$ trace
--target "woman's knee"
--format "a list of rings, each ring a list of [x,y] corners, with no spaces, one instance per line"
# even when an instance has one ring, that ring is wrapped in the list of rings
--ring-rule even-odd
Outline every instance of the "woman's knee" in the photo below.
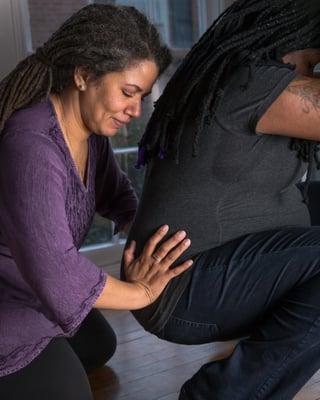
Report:
[[[100,334],[96,336],[97,354],[97,359],[100,359],[102,364],[104,364],[109,360],[111,359],[114,354],[116,350],[117,344],[117,338],[115,333],[111,326],[106,322],[106,323],[103,329],[104,330],[100,332]]]
[[[65,338],[54,338],[47,346],[33,361],[23,368],[16,372],[7,376],[0,378],[0,400],[18,400],[22,399],[43,400],[93,400],[93,398],[88,379],[83,367],[69,345]]]
[[[96,349],[97,359],[103,360],[103,364],[107,362],[111,358],[115,352],[117,346],[117,342],[116,333],[100,311],[94,309],[90,314],[91,321],[90,319],[89,323],[91,324],[92,336],[93,342]]]
[[[117,340],[115,332],[102,314],[102,313],[97,310],[93,309],[84,320],[75,336],[69,339],[69,343],[82,362],[87,372],[90,372],[91,370],[104,365],[114,355],[117,345]]]

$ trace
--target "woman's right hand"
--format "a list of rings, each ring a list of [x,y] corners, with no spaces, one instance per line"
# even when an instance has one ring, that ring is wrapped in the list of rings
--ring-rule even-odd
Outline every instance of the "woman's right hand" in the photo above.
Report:
[[[150,238],[145,245],[143,250],[139,257],[135,258],[135,241],[131,242],[124,252],[124,269],[127,281],[135,285],[141,291],[141,304],[139,308],[149,305],[157,299],[164,289],[170,280],[179,275],[191,267],[193,260],[188,260],[175,268],[169,269],[172,265],[183,253],[191,244],[190,240],[186,238],[186,233],[183,231],[179,231],[170,238],[160,245],[159,244],[169,230],[168,226],[164,225],[153,235]]]
[[[127,282],[122,281],[109,275],[103,289],[93,306],[97,308],[120,310],[134,310],[142,308],[153,302],[162,292],[170,280],[187,270],[192,264],[192,260],[186,261],[180,265],[172,269],[169,268],[190,245],[190,240],[186,238],[186,233],[182,231],[177,233],[160,245],[159,244],[168,231],[169,227],[165,225],[158,230],[146,243],[142,252],[139,257],[135,258],[135,241],[131,242],[124,252],[124,266]]]

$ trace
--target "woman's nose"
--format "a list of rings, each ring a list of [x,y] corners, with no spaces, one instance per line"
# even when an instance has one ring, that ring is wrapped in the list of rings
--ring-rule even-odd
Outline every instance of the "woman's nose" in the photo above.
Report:
[[[131,116],[133,118],[137,118],[141,116],[141,99],[137,100],[136,100],[130,104],[130,105],[127,109],[127,114]]]

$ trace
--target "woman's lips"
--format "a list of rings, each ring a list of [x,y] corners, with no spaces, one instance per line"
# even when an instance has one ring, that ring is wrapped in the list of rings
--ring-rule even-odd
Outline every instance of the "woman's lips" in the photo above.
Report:
[[[130,121],[121,121],[114,118],[112,118],[114,124],[117,129],[121,128],[122,127],[128,123]]]

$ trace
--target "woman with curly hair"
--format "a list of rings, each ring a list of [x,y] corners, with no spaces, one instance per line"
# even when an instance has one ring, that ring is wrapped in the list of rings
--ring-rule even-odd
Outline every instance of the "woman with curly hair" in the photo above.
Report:
[[[92,398],[86,372],[104,364],[114,353],[116,345],[115,334],[98,309],[138,309],[151,303],[165,287],[169,280],[189,267],[191,262],[185,262],[176,270],[169,270],[170,265],[190,245],[183,231],[174,235],[163,245],[156,249],[158,243],[167,232],[168,226],[163,226],[147,241],[143,252],[135,259],[134,242],[125,251],[125,265],[130,282],[123,282],[105,273],[81,255],[78,251],[90,227],[95,211],[114,221],[118,230],[127,232],[136,211],[137,199],[128,179],[118,166],[108,138],[141,113],[141,101],[149,94],[156,79],[167,67],[171,59],[168,49],[161,44],[157,30],[146,18],[134,8],[108,5],[89,5],[70,17],[37,52],[23,60],[0,84],[0,332],[0,400],[30,399],[35,400],[88,400]],[[161,263],[157,263],[157,251],[165,252],[167,256]]]

